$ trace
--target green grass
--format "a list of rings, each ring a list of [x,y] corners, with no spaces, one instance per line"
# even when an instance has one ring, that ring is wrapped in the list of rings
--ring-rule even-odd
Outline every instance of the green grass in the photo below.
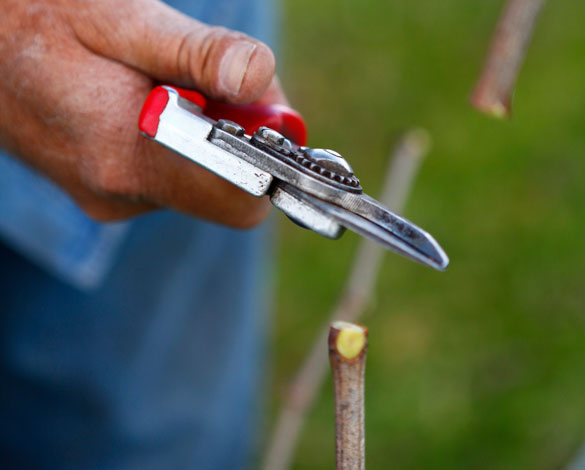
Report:
[[[512,121],[501,122],[479,115],[467,101],[482,63],[502,3],[453,0],[408,2],[373,0],[288,0],[284,5],[285,29],[281,77],[293,103],[304,114],[310,130],[310,145],[335,148],[348,158],[369,194],[377,195],[391,145],[405,128],[423,125],[432,135],[434,144],[413,190],[405,215],[434,234],[452,258],[448,272],[438,273],[392,255],[387,256],[372,305],[363,321],[370,329],[366,406],[367,460],[369,469],[556,469],[565,466],[585,438],[585,28],[585,3],[579,1],[549,2],[542,15],[515,93]],[[280,248],[272,409],[276,409],[288,381],[335,302],[347,274],[359,238],[349,233],[335,243],[283,222]],[[309,418],[295,461],[295,469],[334,468],[333,402],[330,381]]]

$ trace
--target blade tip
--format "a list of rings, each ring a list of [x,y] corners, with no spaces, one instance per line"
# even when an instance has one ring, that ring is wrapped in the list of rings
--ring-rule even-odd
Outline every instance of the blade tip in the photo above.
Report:
[[[445,272],[450,263],[450,262],[449,258],[445,255],[443,255],[443,256],[438,263],[434,266],[436,270],[443,272]]]

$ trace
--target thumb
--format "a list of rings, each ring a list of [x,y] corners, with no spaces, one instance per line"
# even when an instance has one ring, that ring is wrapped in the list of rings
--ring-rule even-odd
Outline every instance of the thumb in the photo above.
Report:
[[[99,2],[87,2],[84,10],[73,12],[71,19],[75,34],[84,45],[96,53],[116,60],[141,71],[156,80],[168,82],[185,87],[193,87],[212,98],[236,104],[249,103],[259,98],[270,84],[274,75],[275,61],[271,50],[261,42],[241,33],[218,27],[210,26],[188,17],[157,0],[103,0]]]

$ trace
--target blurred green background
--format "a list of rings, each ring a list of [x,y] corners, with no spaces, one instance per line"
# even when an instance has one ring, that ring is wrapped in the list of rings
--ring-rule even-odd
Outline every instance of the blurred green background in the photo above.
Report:
[[[431,133],[434,145],[420,172],[404,214],[436,237],[452,259],[447,273],[438,273],[391,254],[385,258],[375,295],[363,321],[371,330],[366,382],[367,466],[371,469],[564,469],[585,438],[585,1],[550,2],[545,6],[519,80],[511,120],[504,123],[478,114],[467,102],[478,75],[503,2],[479,1],[285,0],[281,78],[295,107],[304,114],[310,130],[310,146],[335,148],[348,158],[369,195],[378,195],[391,147],[403,130],[420,125]],[[336,243],[282,222],[275,327],[271,410],[276,412],[289,381],[337,299],[351,264],[359,237],[349,232]],[[333,389],[329,380],[307,422],[294,463],[295,469],[334,468]]]

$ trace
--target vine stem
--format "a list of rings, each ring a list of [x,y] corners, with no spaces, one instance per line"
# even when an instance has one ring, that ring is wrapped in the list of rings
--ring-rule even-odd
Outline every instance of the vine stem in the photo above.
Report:
[[[501,15],[492,40],[491,47],[482,72],[471,98],[472,105],[479,110],[495,117],[502,118],[509,117],[511,112],[511,100],[515,85],[533,33],[534,27],[545,0],[509,0]]]
[[[367,328],[357,324],[341,321],[331,323],[328,341],[329,355],[333,376],[335,404],[336,463],[336,470],[365,470],[365,409],[364,405],[365,393],[364,381],[367,345]]]

